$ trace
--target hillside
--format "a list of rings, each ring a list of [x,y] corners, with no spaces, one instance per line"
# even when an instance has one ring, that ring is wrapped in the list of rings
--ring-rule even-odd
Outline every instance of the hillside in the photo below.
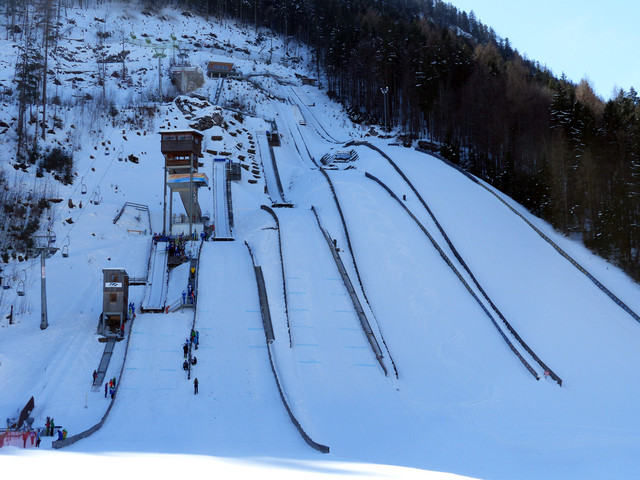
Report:
[[[436,157],[401,145],[375,128],[351,124],[345,111],[319,86],[303,85],[302,77],[314,77],[313,55],[304,47],[267,33],[172,10],[118,13],[109,5],[67,9],[67,27],[48,68],[55,74],[58,101],[48,107],[52,127],[41,146],[59,146],[73,155],[73,183],[65,185],[47,172],[35,183],[37,164],[14,167],[17,132],[14,119],[2,137],[6,178],[32,195],[54,201],[40,229],[54,234],[57,253],[46,259],[48,328],[40,329],[40,258],[14,259],[3,266],[3,281],[10,287],[0,291],[0,412],[13,421],[32,395],[34,427],[42,427],[50,415],[74,437],[104,420],[97,432],[57,451],[47,436],[39,449],[2,446],[0,455],[6,468],[41,474],[60,469],[73,478],[124,473],[165,477],[203,472],[228,477],[307,478],[346,477],[529,479],[632,478],[639,469],[637,411],[640,326],[633,315],[640,310],[639,286],[621,272],[484,183]],[[220,157],[239,165],[241,179],[228,181],[232,204],[231,241],[186,242],[186,252],[197,262],[196,308],[180,308],[182,292],[190,281],[190,262],[172,268],[163,280],[169,313],[140,313],[152,285],[131,285],[128,298],[139,308],[114,349],[105,378],[118,378],[114,401],[90,383],[106,346],[96,332],[102,308],[102,268],[124,268],[131,278],[151,278],[156,271],[153,234],[163,231],[164,163],[159,133],[196,128],[203,136],[201,170],[211,182],[197,196],[204,216],[223,223],[218,211],[228,183],[217,184]],[[181,96],[168,81],[169,48],[162,64],[163,98],[158,97],[158,60],[152,55],[173,36],[191,65],[205,70],[209,61],[233,62],[238,78],[204,78],[203,86]],[[1,39],[0,85],[10,87],[20,46]],[[118,76],[122,63],[107,63],[103,77],[95,60],[100,37],[109,56],[128,49],[125,80]],[[196,364],[184,372],[182,346],[192,327],[201,335]],[[260,266],[274,335],[269,339],[254,266]],[[5,92],[1,105],[3,118],[17,119],[15,101]],[[617,299],[617,304],[558,250],[578,263]],[[313,442],[329,448],[329,454],[316,451],[303,439],[290,414]],[[268,134],[276,125],[280,145],[269,145]],[[173,214],[186,213],[176,195]],[[126,202],[148,207],[148,213],[126,206]],[[193,377],[199,378],[199,394],[193,395]]]

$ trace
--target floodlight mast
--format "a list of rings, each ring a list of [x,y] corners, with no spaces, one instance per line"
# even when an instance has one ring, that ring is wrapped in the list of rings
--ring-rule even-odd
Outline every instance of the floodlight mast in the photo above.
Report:
[[[385,127],[385,131],[389,130],[388,129],[387,124],[387,102],[388,86],[386,86],[380,89],[380,90],[383,95],[384,103]]]

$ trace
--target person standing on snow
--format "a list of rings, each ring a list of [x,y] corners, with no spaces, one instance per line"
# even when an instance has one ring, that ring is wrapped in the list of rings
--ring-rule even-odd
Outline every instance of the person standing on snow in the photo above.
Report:
[[[96,380],[98,375],[96,370],[94,370],[93,373],[93,383],[95,386]]]
[[[182,300],[183,306],[186,302],[186,292],[187,291],[183,290],[182,295]]]
[[[109,386],[108,382],[105,382],[104,393],[104,397],[107,398],[108,388],[108,384]]]
[[[195,378],[194,381],[194,395],[197,394],[198,394],[198,383],[199,383],[197,378]]]

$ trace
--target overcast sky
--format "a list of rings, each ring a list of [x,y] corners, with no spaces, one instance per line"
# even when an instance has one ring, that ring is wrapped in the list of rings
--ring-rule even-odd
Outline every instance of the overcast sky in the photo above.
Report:
[[[513,48],[518,50],[520,54],[547,66],[558,77],[564,72],[568,78],[576,83],[585,77],[589,80],[597,94],[607,101],[611,97],[615,87],[628,90],[633,86],[636,91],[640,91],[640,0],[480,0],[447,0],[460,10],[468,12],[473,10],[477,19],[494,30],[499,37],[508,38]]]

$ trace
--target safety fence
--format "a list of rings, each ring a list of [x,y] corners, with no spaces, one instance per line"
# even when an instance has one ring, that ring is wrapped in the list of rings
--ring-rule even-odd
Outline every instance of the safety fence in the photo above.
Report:
[[[309,446],[322,453],[329,453],[329,447],[315,442],[305,431],[300,423],[295,416],[288,402],[278,375],[274,360],[274,356],[272,350],[272,345],[274,338],[272,326],[268,329],[267,325],[271,325],[267,294],[264,284],[264,279],[260,280],[262,276],[261,268],[255,264],[255,258],[249,244],[245,241],[248,250],[254,267],[260,302],[261,310],[263,317],[263,324],[265,328],[265,336],[271,369],[274,376],[281,400],[292,422],[302,437]],[[268,314],[268,318],[264,317],[266,311]]]
[[[113,224],[116,224],[119,219],[122,215],[127,207],[135,209],[142,212],[146,212],[147,214],[149,225],[149,233],[152,233],[151,224],[150,212],[147,205],[130,202],[125,202],[123,206],[113,220]]]
[[[373,315],[373,310],[366,294],[359,270],[357,264],[355,255],[352,246],[345,218],[332,181],[330,177],[324,168],[319,168],[319,169],[327,181],[335,204],[337,208],[342,225],[346,240],[348,249],[352,259],[354,268],[359,285],[363,295],[364,299]],[[396,379],[398,377],[398,372],[397,367],[389,349],[385,339],[380,331],[380,335],[383,345],[384,345],[395,372]]]
[[[311,207],[320,229],[329,247],[346,289],[352,301],[356,313],[366,336],[369,342],[378,362],[387,376],[389,374],[383,360],[383,355],[377,340],[355,291],[343,263],[329,234],[323,227],[315,207]]]
[[[397,196],[394,192],[389,189],[385,184],[376,177],[368,173],[365,173],[366,177],[378,183],[401,206],[428,238],[440,255],[474,299],[482,309],[498,331],[505,342],[529,372],[539,381],[539,375],[516,348],[499,326],[493,316],[471,287],[432,236],[424,226]]]
[[[286,283],[286,278],[284,268],[284,264],[282,248],[282,241],[279,220],[274,210],[269,207],[265,205],[262,205],[261,208],[272,216],[276,224],[278,235],[278,244],[279,250],[281,271],[283,287],[283,291],[285,310],[285,314],[289,339],[289,344],[292,348],[292,340],[290,324],[288,304],[288,299]]]
[[[200,242],[198,249],[196,258],[191,260],[190,268],[195,267],[195,274],[189,273],[189,281],[192,282],[193,291],[197,293],[192,300],[193,316],[191,329],[195,331],[197,315],[197,303],[199,295],[198,288],[200,270],[199,265],[200,257],[204,242]],[[187,379],[191,379],[192,353],[193,344],[190,341],[188,347],[187,370]]]
[[[34,431],[13,431],[9,430],[9,431],[0,432],[0,448],[4,446],[12,446],[16,447],[27,448],[34,447],[36,442],[37,433]]]

